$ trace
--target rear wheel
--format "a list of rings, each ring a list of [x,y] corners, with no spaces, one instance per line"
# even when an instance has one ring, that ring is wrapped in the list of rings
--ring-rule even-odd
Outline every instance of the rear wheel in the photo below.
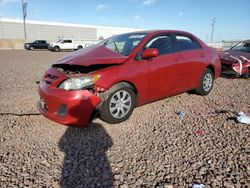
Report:
[[[121,83],[114,86],[110,89],[110,92],[108,97],[103,102],[100,108],[100,119],[108,123],[113,124],[122,122],[128,119],[132,113],[135,106],[135,104],[136,96],[132,88],[127,86],[127,84],[125,84],[125,85]]]
[[[201,81],[200,79],[200,83],[199,87],[195,89],[195,92],[200,95],[208,95],[212,89],[213,87],[214,77],[213,72],[209,69],[205,69],[204,73],[203,73]]]

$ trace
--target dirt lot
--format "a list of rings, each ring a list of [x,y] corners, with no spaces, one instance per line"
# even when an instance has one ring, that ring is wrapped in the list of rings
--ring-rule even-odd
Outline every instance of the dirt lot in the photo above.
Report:
[[[243,111],[250,116],[250,79],[232,79],[220,78],[215,82],[214,89],[208,96],[203,97],[187,93],[136,108],[129,121],[116,125],[110,125],[97,119],[87,129],[67,127],[50,121],[41,116],[36,109],[36,102],[38,98],[36,81],[40,80],[45,70],[54,62],[68,53],[56,53],[44,51],[2,50],[0,54],[0,101],[0,187],[90,187],[191,187],[193,183],[202,183],[209,187],[248,187],[250,183],[250,167],[249,163],[250,153],[250,126],[243,124],[236,123],[234,119],[236,112]],[[185,112],[185,117],[180,117],[175,113],[179,111]]]

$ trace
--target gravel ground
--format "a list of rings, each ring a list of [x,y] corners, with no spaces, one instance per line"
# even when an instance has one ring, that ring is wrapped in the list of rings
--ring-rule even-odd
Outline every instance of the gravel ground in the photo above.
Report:
[[[250,79],[232,79],[220,78],[216,80],[213,91],[207,96],[203,97],[190,93],[186,93],[140,107],[135,109],[129,120],[117,125],[111,125],[97,119],[87,128],[74,128],[60,125],[50,121],[39,114],[35,105],[38,98],[36,81],[40,80],[45,70],[54,62],[70,52],[58,53],[44,51],[0,50],[0,94],[1,98],[0,107],[0,187],[84,187],[88,188],[95,187],[119,187],[123,188],[134,187],[190,187],[194,184],[203,184],[207,187],[250,187],[250,167],[249,163],[250,151],[250,126],[243,124],[235,123],[235,112],[243,111],[250,116]],[[175,113],[179,111],[185,112],[185,117],[180,117]]]

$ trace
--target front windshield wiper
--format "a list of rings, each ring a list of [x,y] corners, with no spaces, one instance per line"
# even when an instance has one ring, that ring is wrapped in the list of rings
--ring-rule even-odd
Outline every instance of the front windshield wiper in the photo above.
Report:
[[[115,42],[116,41],[113,41],[114,47],[115,45],[115,50],[119,53],[120,53],[118,48]]]

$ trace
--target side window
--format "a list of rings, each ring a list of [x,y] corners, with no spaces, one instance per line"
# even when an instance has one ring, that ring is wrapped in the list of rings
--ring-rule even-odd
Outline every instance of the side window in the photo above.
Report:
[[[171,41],[171,37],[169,36],[159,36],[155,38],[150,41],[146,46],[146,48],[156,48],[158,50],[159,54],[159,55],[168,54],[173,52],[173,47]]]
[[[202,48],[198,42],[192,38],[190,37],[178,35],[176,36],[177,44],[177,49],[180,51],[192,50],[196,49],[200,49]]]
[[[72,41],[70,40],[64,40],[64,43],[72,43]]]

